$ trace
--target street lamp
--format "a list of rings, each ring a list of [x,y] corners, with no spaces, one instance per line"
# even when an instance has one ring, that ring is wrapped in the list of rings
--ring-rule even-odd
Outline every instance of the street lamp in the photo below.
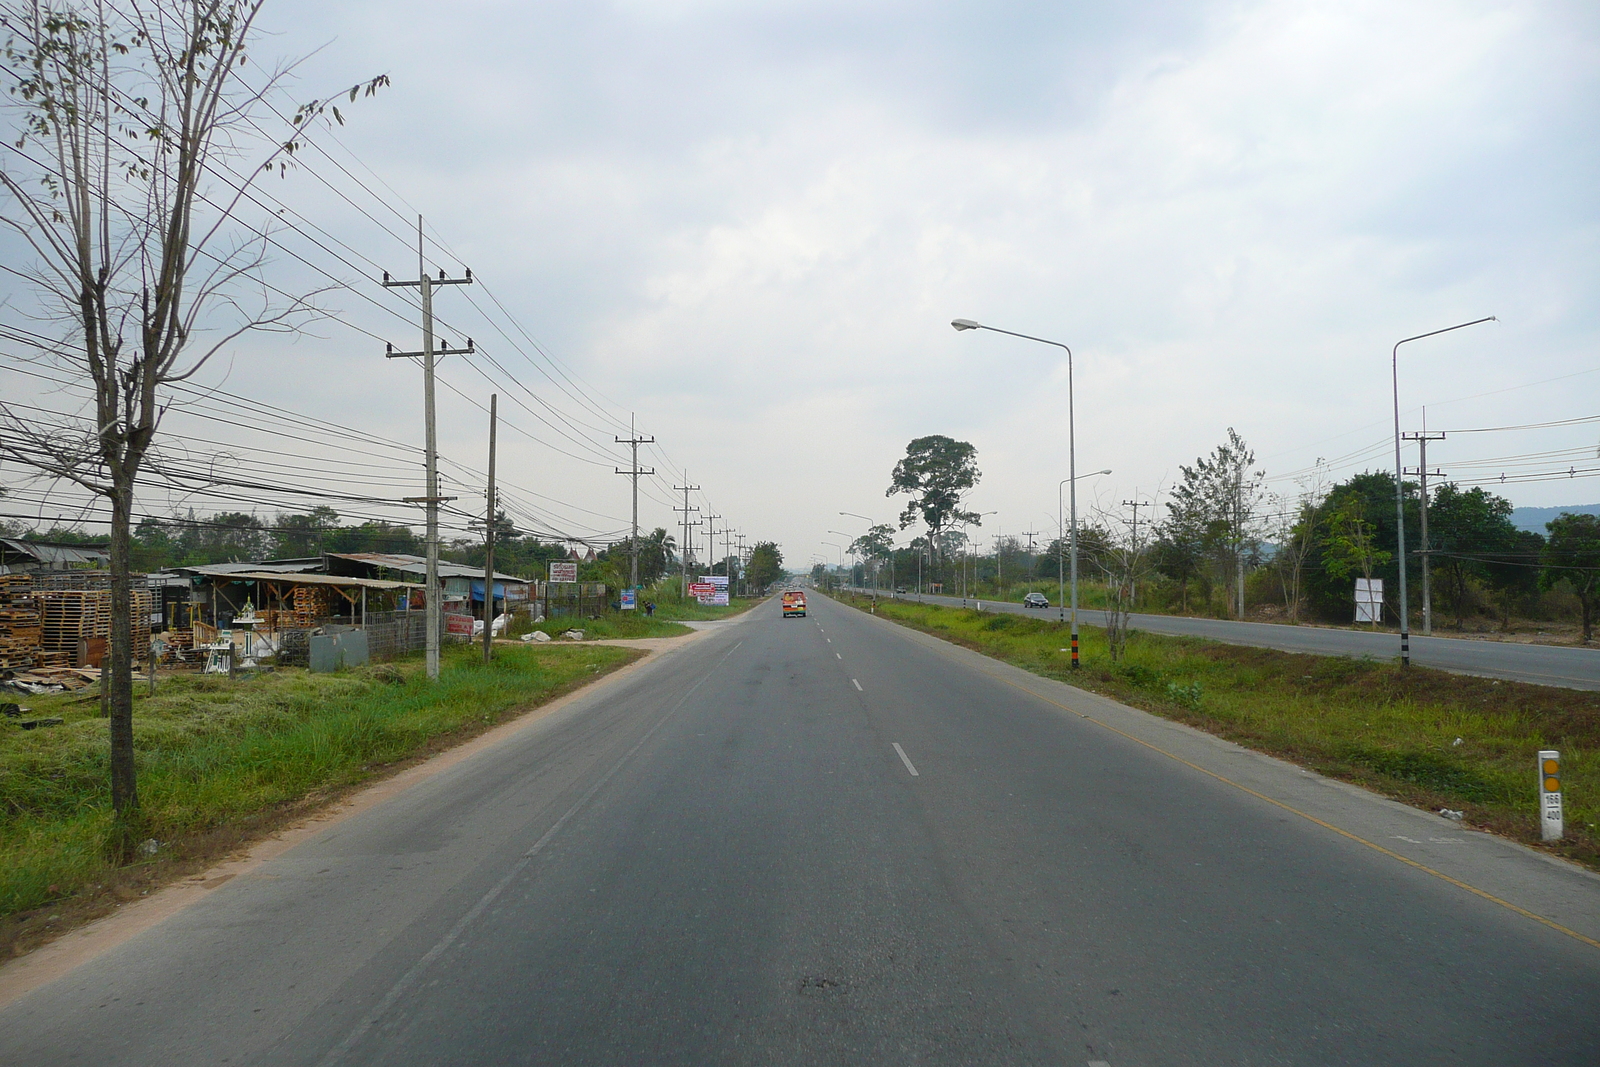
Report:
[[[845,511],[839,511],[840,516],[854,517],[863,520],[869,524],[869,533],[871,527],[876,525],[875,521],[870,517],[856,513],[852,513]],[[892,581],[892,574],[893,558],[891,545],[890,565],[891,563],[891,583]],[[875,573],[874,576],[874,589],[876,588],[875,583]],[[834,533],[840,533],[837,531],[828,531]],[[874,573],[876,569],[874,566]]]
[[[1092,477],[1112,474],[1112,469],[1105,469],[1074,478],[1062,479],[1058,485],[1058,618],[1061,622],[1065,622],[1066,602],[1064,579],[1063,547],[1061,543],[1066,534],[1062,500],[1062,489],[1069,483],[1083,477]],[[1074,613],[1077,598],[1076,571],[1074,567],[1073,578],[1073,595]],[[1074,630],[1077,628],[1074,616]]]
[[[967,572],[969,559],[972,563],[973,579],[973,592],[976,593],[977,576],[976,571],[976,556],[973,550],[973,543],[969,540],[964,550],[961,565],[962,604],[965,608],[968,597]],[[980,525],[983,517],[998,514],[998,511],[979,512],[971,522]],[[963,521],[963,526],[969,524]]]
[[[1068,405],[1069,427],[1069,481],[1071,485],[1071,573],[1072,580],[1071,667],[1076,670],[1079,666],[1079,649],[1077,615],[1077,577],[1078,569],[1075,452],[1075,427],[1072,353],[1070,347],[1063,343],[983,325],[968,319],[954,319],[951,324],[957,331],[983,329],[1062,348],[1067,352],[1069,395]]]
[[[1392,348],[1392,376],[1394,423],[1394,444],[1396,471],[1397,549],[1399,561],[1399,610],[1401,667],[1410,667],[1409,638],[1409,614],[1407,596],[1407,578],[1403,499],[1403,470],[1401,456],[1401,435],[1399,418],[1397,361],[1399,345],[1491,321],[1497,321],[1495,315],[1399,340]]]
[[[831,530],[830,528],[829,533],[849,538],[853,535],[843,531]],[[854,560],[858,555],[854,545],[854,541],[852,540],[849,550]],[[853,568],[851,576],[853,587]],[[842,566],[842,553],[841,555],[841,568]],[[853,561],[852,568],[856,565]]]
[[[842,545],[830,542],[821,542],[822,544],[834,547],[839,550],[839,562],[838,567],[841,572],[843,568],[843,555],[844,549]]]

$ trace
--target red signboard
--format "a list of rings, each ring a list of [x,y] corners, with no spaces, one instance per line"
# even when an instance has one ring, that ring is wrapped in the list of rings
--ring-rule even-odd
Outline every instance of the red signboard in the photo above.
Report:
[[[691,583],[688,587],[689,593],[694,596],[699,596],[710,595],[716,592],[717,587],[708,583]]]
[[[474,627],[474,619],[468,615],[448,613],[444,616],[446,628],[446,633],[450,635],[459,635],[472,636]]]

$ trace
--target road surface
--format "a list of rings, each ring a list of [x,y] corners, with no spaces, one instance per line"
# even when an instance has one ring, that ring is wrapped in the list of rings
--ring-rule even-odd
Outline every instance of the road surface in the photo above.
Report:
[[[1421,636],[1411,635],[1412,659],[1415,664],[1461,673],[1577,689],[1600,690],[1600,649]],[[1153,633],[1200,637],[1229,643],[1304,653],[1396,659],[1398,655],[1398,636],[1390,633],[1135,613],[1129,617],[1132,628]],[[967,605],[981,604],[984,610],[1018,613],[1050,619],[1059,617],[1056,604],[1047,609],[1023,609],[1022,604],[974,598]],[[962,606],[962,598],[924,594],[922,600],[947,606]],[[1081,623],[1102,626],[1103,612],[1079,609]],[[918,595],[912,592],[897,598],[914,602]]]
[[[441,772],[279,854],[152,927],[0,1009],[0,1064],[178,1065],[1007,1064],[1133,1067],[1202,1064],[1594,1065],[1600,1031],[1600,879],[1530,852],[814,597],[810,618],[783,620],[774,601],[594,690]]]

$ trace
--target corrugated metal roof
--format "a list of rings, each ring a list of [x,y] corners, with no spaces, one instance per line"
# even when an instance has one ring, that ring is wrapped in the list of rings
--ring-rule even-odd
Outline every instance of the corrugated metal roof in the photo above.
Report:
[[[276,561],[254,561],[234,562],[171,568],[174,570],[212,576],[246,572],[268,572],[282,574],[310,573],[319,570],[322,565],[321,557],[316,558]]]
[[[293,584],[341,586],[391,590],[398,589],[423,588],[422,584],[320,574],[291,574],[272,572],[228,571],[207,576],[231,580],[274,581]],[[203,568],[192,568],[202,572]]]
[[[407,554],[373,553],[329,553],[334,557],[410,573],[426,574],[426,557]],[[446,562],[441,560],[438,565],[438,573],[443,577],[475,578],[482,580],[483,568]],[[527,579],[517,576],[495,572],[496,581],[526,584]]]
[[[74,564],[109,562],[109,550],[103,546],[58,543],[9,538],[0,538],[0,543],[17,552],[54,567],[61,567]]]

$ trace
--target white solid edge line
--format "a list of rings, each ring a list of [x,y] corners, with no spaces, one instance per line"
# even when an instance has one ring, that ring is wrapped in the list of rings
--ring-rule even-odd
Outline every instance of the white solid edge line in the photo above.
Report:
[[[858,680],[852,678],[851,680],[854,685],[858,691],[864,691]]]
[[[919,773],[899,743],[892,742],[893,747],[911,776],[916,777]]]

